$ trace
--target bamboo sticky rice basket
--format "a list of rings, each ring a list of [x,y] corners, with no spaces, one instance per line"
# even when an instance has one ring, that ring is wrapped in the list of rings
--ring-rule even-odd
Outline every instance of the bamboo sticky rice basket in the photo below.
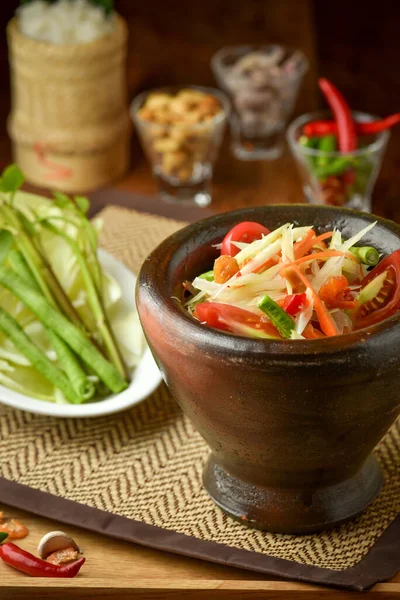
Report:
[[[130,120],[128,110],[125,62],[127,50],[127,27],[123,18],[116,14],[116,25],[113,32],[89,43],[56,45],[31,39],[20,32],[16,17],[10,21],[7,28],[12,89],[12,107],[8,122],[8,130],[13,143],[14,160],[19,164],[27,180],[34,184],[61,190],[86,192],[102,186],[121,175],[129,165]]]

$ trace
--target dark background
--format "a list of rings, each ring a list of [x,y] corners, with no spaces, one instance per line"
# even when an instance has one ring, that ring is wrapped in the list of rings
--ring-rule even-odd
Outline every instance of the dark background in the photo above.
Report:
[[[323,75],[333,80],[343,92],[354,109],[382,115],[400,111],[400,72],[398,64],[400,57],[400,3],[387,0],[370,2],[307,0],[179,0],[117,0],[116,8],[128,20],[130,32],[128,67],[128,78],[130,99],[141,89],[160,84],[181,83],[215,84],[209,65],[210,58],[217,49],[228,44],[255,42],[278,42],[303,49],[310,62],[310,69],[303,85],[296,110],[297,114],[324,105],[317,88],[317,76]],[[400,176],[400,127],[393,133],[374,195],[374,211],[400,221]],[[0,16],[3,35],[0,47],[0,158],[2,167],[10,161],[9,142],[6,133],[6,120],[9,109],[9,81],[5,26],[18,4],[18,0],[3,0],[0,6]],[[139,151],[135,146],[136,157]]]

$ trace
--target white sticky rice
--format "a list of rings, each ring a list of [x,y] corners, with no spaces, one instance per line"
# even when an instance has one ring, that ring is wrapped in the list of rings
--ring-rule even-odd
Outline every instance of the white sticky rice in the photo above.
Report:
[[[60,0],[51,4],[41,0],[36,0],[20,7],[17,11],[20,31],[27,36],[34,39],[55,44],[70,44],[91,42],[111,32],[115,26],[114,15],[107,16],[102,8],[93,4],[87,0]]]

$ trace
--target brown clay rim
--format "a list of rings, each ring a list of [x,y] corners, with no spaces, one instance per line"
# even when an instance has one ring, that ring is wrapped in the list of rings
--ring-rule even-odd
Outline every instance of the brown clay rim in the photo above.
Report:
[[[400,315],[396,314],[375,325],[349,333],[320,340],[297,340],[291,343],[287,341],[268,340],[248,338],[206,327],[189,315],[180,302],[174,297],[165,294],[157,265],[161,257],[167,256],[170,263],[177,250],[170,252],[171,245],[179,247],[201,231],[210,227],[219,226],[227,220],[234,222],[235,218],[246,220],[256,217],[257,213],[281,208],[293,211],[300,209],[313,212],[327,211],[361,218],[370,222],[376,222],[398,237],[398,245],[400,250],[400,226],[392,221],[352,209],[304,204],[279,204],[269,206],[248,208],[216,215],[193,223],[176,232],[161,243],[149,256],[143,264],[138,280],[140,286],[147,277],[151,278],[152,285],[151,296],[156,296],[159,307],[163,306],[178,322],[177,324],[191,341],[205,346],[210,345],[228,353],[237,355],[251,353],[259,356],[263,354],[296,358],[306,354],[311,354],[316,358],[321,355],[338,355],[345,351],[356,351],[365,348],[366,342],[386,333],[394,333],[394,329],[400,335]]]

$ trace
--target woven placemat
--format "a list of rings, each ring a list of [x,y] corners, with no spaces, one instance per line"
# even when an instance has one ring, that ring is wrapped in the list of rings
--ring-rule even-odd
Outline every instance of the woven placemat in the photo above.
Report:
[[[395,425],[377,449],[377,454],[385,473],[385,485],[379,497],[361,517],[336,529],[316,535],[295,536],[264,533],[249,529],[228,517],[214,505],[202,488],[202,470],[208,455],[207,446],[162,385],[148,400],[124,413],[97,419],[64,420],[35,415],[0,406],[0,488],[0,501],[44,515],[147,545],[228,564],[298,579],[364,590],[375,582],[392,577],[400,566],[400,520],[396,516],[400,510],[400,422]],[[185,224],[177,221],[110,206],[101,213],[106,225],[101,245],[136,272],[153,246]],[[67,501],[74,501],[73,511]]]

